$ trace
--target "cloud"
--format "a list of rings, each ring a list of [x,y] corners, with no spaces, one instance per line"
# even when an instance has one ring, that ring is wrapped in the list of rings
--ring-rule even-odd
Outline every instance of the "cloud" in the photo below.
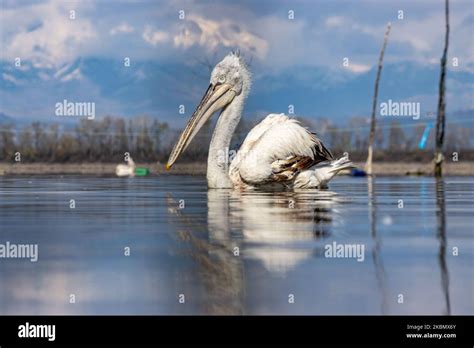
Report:
[[[261,18],[254,23],[254,25],[267,43],[268,51],[265,58],[265,65],[278,69],[294,66],[296,64],[306,64],[310,61],[314,64],[317,60],[317,55],[309,56],[306,48],[313,43],[308,40],[306,21],[300,20],[291,20],[281,17],[270,15]]]
[[[174,47],[188,48],[195,45],[198,45],[210,50],[214,50],[221,45],[228,48],[234,48],[238,47],[243,51],[249,52],[259,58],[264,60],[268,51],[268,42],[257,35],[251,32],[241,24],[229,19],[217,20],[209,19],[196,15],[189,15],[184,23],[179,27],[179,31],[173,38]]]
[[[64,82],[70,81],[73,80],[79,80],[83,78],[80,68],[77,68],[68,74],[61,77],[61,81]]]
[[[426,12],[422,15],[414,15],[413,11],[408,8],[405,12],[405,19],[401,20],[392,17],[392,28],[389,40],[386,59],[393,61],[414,61],[424,65],[439,64],[444,40],[444,7],[439,5],[439,10]],[[381,46],[386,24],[374,21],[361,21],[356,14],[345,13],[340,15],[327,17],[324,21],[325,25],[323,38],[325,46],[329,48],[336,42],[352,41],[362,48],[368,47],[371,42]],[[464,62],[474,62],[474,51],[465,48],[472,47],[472,24],[469,19],[473,16],[464,8],[453,7],[451,11],[450,18],[451,30],[449,50],[451,54],[462,58]],[[375,50],[369,57],[374,63],[379,50]],[[465,64],[459,70],[469,70],[469,65]]]
[[[343,25],[345,21],[343,16],[331,16],[326,18],[325,23],[326,27],[331,28],[335,27],[339,27]]]
[[[134,32],[134,27],[126,23],[124,23],[112,28],[109,32],[109,34],[113,36],[114,35],[124,33],[130,33]]]
[[[143,33],[142,38],[149,44],[153,46],[155,46],[161,43],[165,43],[165,42],[169,41],[169,36],[166,32],[162,31],[154,31],[152,27],[149,25],[147,25]]]
[[[5,81],[8,81],[16,85],[20,85],[21,83],[22,82],[18,80],[13,76],[11,75],[6,73],[2,73],[2,76]]]
[[[231,4],[227,3],[216,4],[187,2],[183,3],[163,0],[167,10],[155,11],[155,5],[147,2],[117,4],[98,2],[63,2],[52,0],[19,6],[6,6],[0,13],[0,20],[3,26],[2,37],[4,45],[3,58],[10,61],[16,57],[31,60],[35,65],[52,68],[85,56],[114,56],[129,49],[132,39],[134,44],[134,55],[136,59],[164,58],[175,62],[183,57],[182,51],[193,50],[193,55],[197,56],[224,48],[231,49],[239,47],[246,55],[254,57],[257,63],[265,63],[277,70],[299,64],[340,69],[342,57],[347,57],[363,66],[373,66],[377,61],[386,21],[392,20],[393,26],[386,57],[387,62],[412,61],[428,65],[439,61],[444,31],[444,20],[443,7],[424,4],[405,6],[405,19],[397,20],[396,2],[388,2],[387,6],[378,7],[368,2],[361,2],[358,6],[320,8],[314,16],[309,16],[309,12],[302,9],[298,10],[296,19],[289,20],[282,9],[287,7],[283,3],[270,7],[262,4],[246,3]],[[472,10],[461,4],[453,4],[451,15],[452,33],[450,41],[450,55],[458,57],[462,64],[458,70],[467,70],[474,67],[474,51],[466,48],[472,46]],[[180,20],[170,14],[180,8],[187,9],[186,20]],[[77,11],[76,20],[69,20],[69,11],[72,7]],[[317,9],[317,5],[304,5],[308,8]],[[152,48],[158,46],[163,49],[158,52]],[[355,66],[354,70],[361,71],[361,67]],[[110,41],[110,36],[118,37]]]
[[[269,46],[265,40],[250,31],[245,24],[236,22],[229,19],[216,20],[202,17],[196,14],[186,16],[186,20],[168,26],[169,32],[157,29],[150,25],[146,25],[142,35],[143,40],[151,46],[170,43],[173,47],[168,47],[168,50],[178,49],[185,50],[195,47],[209,51],[215,51],[218,47],[223,47],[231,49],[238,48],[260,59],[264,59],[267,54]]]
[[[350,71],[357,74],[364,73],[370,70],[371,68],[371,66],[370,65],[360,64],[350,63],[346,68]]]
[[[80,68],[81,63],[78,61],[79,62],[67,63],[57,69],[52,76],[53,78],[62,82],[65,82],[75,80],[80,80],[84,78]],[[43,76],[43,80],[47,80],[51,78],[49,75],[45,75],[48,77],[44,78]]]
[[[4,59],[12,60],[16,57],[33,62],[35,66],[52,68],[74,59],[82,53],[82,49],[98,36],[91,22],[84,14],[89,5],[82,5],[78,2],[73,8],[76,15],[75,19],[70,18],[71,6],[59,1],[51,1],[44,3],[39,3],[26,7],[1,9],[0,14],[0,20],[5,28],[10,28],[2,31],[1,35],[4,43],[3,54]]]

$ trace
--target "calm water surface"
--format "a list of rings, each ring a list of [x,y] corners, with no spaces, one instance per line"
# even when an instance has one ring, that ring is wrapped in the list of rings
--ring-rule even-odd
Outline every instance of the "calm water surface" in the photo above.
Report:
[[[106,177],[64,176],[0,177],[0,243],[37,243],[40,251],[37,263],[22,259],[0,259],[0,314],[473,314],[474,252],[474,178],[450,177],[438,182],[431,178],[380,177],[376,179],[339,177],[332,181],[329,190],[276,193],[241,193],[224,190],[207,190],[204,177],[171,176],[125,179]],[[364,245],[363,262],[352,258],[327,258],[324,246],[334,243]],[[70,208],[71,199],[75,200],[75,209]],[[130,256],[124,256],[126,248],[130,248]],[[75,303],[70,303],[71,294],[75,295]]]

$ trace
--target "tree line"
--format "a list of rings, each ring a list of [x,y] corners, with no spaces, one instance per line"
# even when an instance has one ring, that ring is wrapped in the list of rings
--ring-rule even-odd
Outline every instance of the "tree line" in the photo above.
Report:
[[[44,162],[67,163],[94,162],[123,162],[125,152],[129,153],[138,162],[166,162],[171,149],[181,130],[171,128],[168,123],[144,116],[127,119],[118,117],[107,116],[99,120],[81,119],[75,126],[68,128],[55,123],[51,124],[36,122],[23,126],[16,126],[12,124],[0,124],[0,161],[15,162],[15,155],[21,154],[21,162]],[[434,130],[431,131],[424,149],[420,150],[418,146],[427,125],[421,124],[414,125],[394,121],[378,126],[374,137],[375,145],[374,160],[430,161],[434,145]],[[353,160],[364,161],[369,141],[369,125],[366,117],[353,117],[343,126],[339,126],[324,118],[317,120],[298,118],[310,130],[318,130],[318,135],[337,157],[347,151]],[[451,124],[448,128],[445,143],[445,151],[446,157],[456,151],[463,159],[474,160],[474,151],[471,146],[473,129]],[[208,122],[203,128],[183,155],[180,161],[205,161],[214,125]],[[230,150],[237,150],[248,132],[258,121],[242,119],[234,136]]]

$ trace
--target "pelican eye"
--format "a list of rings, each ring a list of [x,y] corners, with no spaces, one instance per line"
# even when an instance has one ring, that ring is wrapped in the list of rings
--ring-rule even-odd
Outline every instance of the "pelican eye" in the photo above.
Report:
[[[218,78],[218,82],[220,83],[224,83],[226,81],[226,77],[224,75],[220,75]]]

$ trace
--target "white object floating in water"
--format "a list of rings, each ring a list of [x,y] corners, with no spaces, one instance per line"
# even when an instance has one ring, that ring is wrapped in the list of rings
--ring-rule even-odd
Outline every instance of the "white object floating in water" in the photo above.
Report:
[[[131,157],[129,157],[127,164],[118,164],[116,168],[116,175],[120,177],[124,177],[128,176],[131,177],[135,176],[135,169],[136,165]]]
[[[382,219],[382,224],[385,225],[391,225],[393,224],[393,220],[391,216],[389,215],[385,215]]]

